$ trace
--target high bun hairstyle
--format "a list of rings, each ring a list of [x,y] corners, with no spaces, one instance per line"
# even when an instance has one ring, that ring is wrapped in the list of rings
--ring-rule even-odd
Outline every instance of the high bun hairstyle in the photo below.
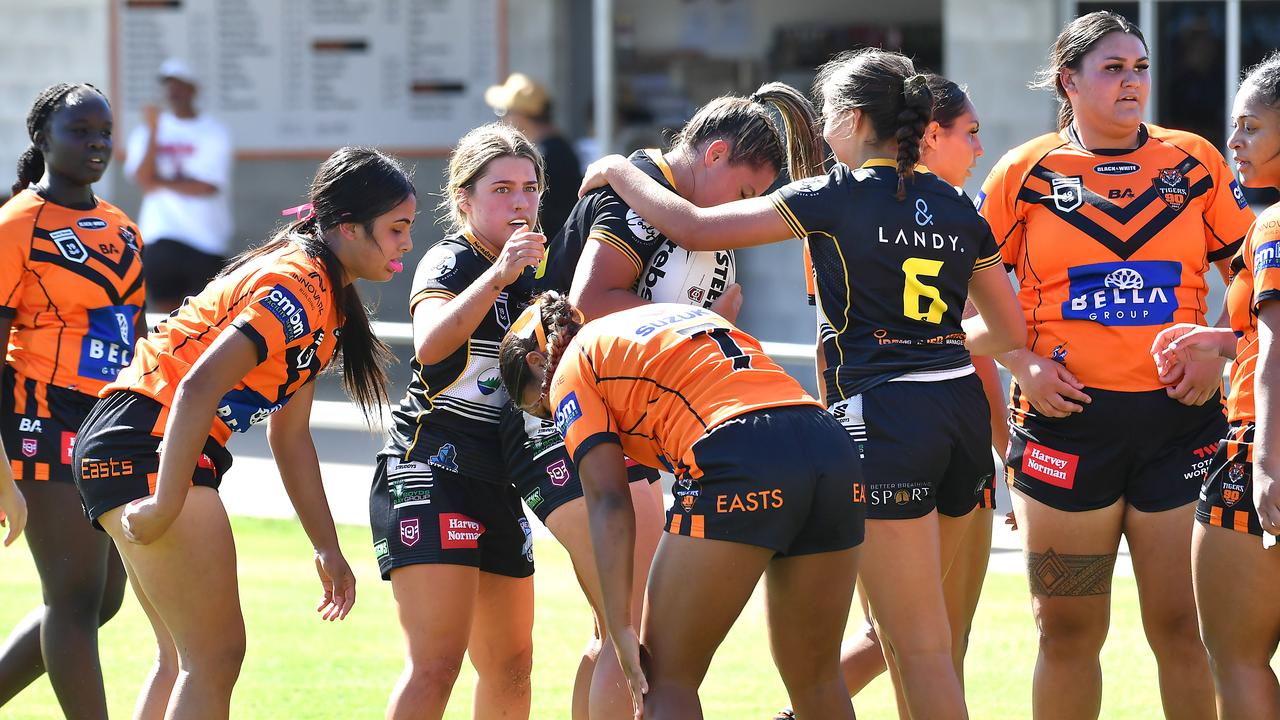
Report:
[[[1106,35],[1117,32],[1133,35],[1141,41],[1144,48],[1148,47],[1143,33],[1137,26],[1121,15],[1107,11],[1095,11],[1076,18],[1067,24],[1056,39],[1051,52],[1049,66],[1039,72],[1036,80],[1031,86],[1035,88],[1053,89],[1059,101],[1057,119],[1058,129],[1062,130],[1071,124],[1075,117],[1061,78],[1063,69],[1079,70],[1084,56]]]
[[[917,73],[911,60],[899,53],[871,48],[842,52],[820,68],[814,84],[814,94],[821,100],[823,114],[828,117],[858,108],[870,122],[877,140],[895,139],[897,143],[896,162],[899,180],[896,195],[900,201],[906,198],[906,183],[913,179],[915,166],[920,156],[920,144],[927,126],[932,117],[933,98],[925,75]]]
[[[106,103],[107,97],[95,86],[88,84],[59,83],[45,88],[37,97],[28,112],[26,119],[26,127],[30,143],[28,147],[20,156],[17,163],[17,178],[11,189],[12,195],[16,195],[43,176],[45,169],[44,156],[38,146],[41,135],[47,131],[48,124],[54,113],[65,106],[68,97],[77,91],[88,91],[100,95]]]
[[[764,84],[748,98],[727,95],[716,98],[701,107],[673,139],[673,149],[699,149],[704,143],[724,139],[731,147],[728,158],[731,164],[748,163],[752,168],[769,167],[779,173],[785,166],[792,180],[822,174],[822,146],[817,132],[815,111],[808,99],[795,88],[779,81]],[[769,112],[768,105],[776,109],[783,123],[781,128]]]
[[[546,348],[541,347],[538,333],[519,334],[510,331],[502,340],[499,350],[499,368],[501,379],[511,398],[518,401],[521,392],[530,379],[526,359],[528,353],[536,351],[544,352],[546,359],[543,367],[544,375],[540,390],[543,396],[549,396],[552,379],[567,347],[584,325],[582,313],[569,303],[567,296],[555,291],[547,291],[535,297],[530,303],[540,305],[539,317],[533,320],[542,324],[542,336],[546,338]]]
[[[360,407],[367,420],[372,420],[386,401],[386,367],[394,358],[392,350],[373,333],[367,312],[354,285],[347,285],[341,261],[326,242],[326,233],[341,224],[352,223],[360,225],[371,235],[375,220],[417,193],[409,174],[394,158],[374,148],[362,147],[343,147],[332,154],[318,169],[308,193],[308,202],[314,209],[280,230],[267,242],[232,259],[220,274],[226,275],[249,262],[274,252],[292,243],[298,244],[311,256],[323,260],[334,304],[338,308],[342,324],[338,348],[340,353],[344,388]]]

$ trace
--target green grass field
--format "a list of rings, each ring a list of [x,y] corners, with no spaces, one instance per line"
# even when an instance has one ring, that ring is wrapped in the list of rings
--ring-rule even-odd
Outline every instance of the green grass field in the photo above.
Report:
[[[233,705],[233,718],[381,718],[389,689],[400,671],[402,646],[388,585],[379,580],[366,528],[342,527],[341,540],[358,576],[358,597],[355,609],[344,623],[323,623],[312,610],[319,595],[307,541],[297,523],[238,518],[234,520],[249,646]],[[972,718],[1030,718],[1030,679],[1035,657],[1035,635],[1024,578],[1009,574],[988,575],[968,662],[968,697]],[[589,615],[563,550],[549,538],[538,542],[533,718],[567,718],[571,681],[590,627]],[[787,701],[768,652],[762,598],[757,592],[720,651],[702,690],[707,717],[765,720]],[[1111,634],[1103,655],[1106,684],[1102,717],[1144,720],[1161,716],[1153,662],[1139,626],[1134,580],[1116,577]],[[136,693],[152,657],[152,632],[129,591],[122,611],[101,632],[101,651],[112,718],[129,718]],[[40,598],[38,580],[25,544],[0,550],[0,574],[4,585],[0,611],[0,633],[6,633]],[[22,720],[62,717],[51,691],[43,678],[0,711],[0,718]],[[880,677],[854,701],[860,719],[896,718],[887,676]],[[466,666],[455,690],[447,718],[469,718],[474,676]]]

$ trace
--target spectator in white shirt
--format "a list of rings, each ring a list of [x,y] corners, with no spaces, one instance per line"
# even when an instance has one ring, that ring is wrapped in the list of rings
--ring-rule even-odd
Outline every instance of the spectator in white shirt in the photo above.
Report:
[[[197,81],[188,64],[174,57],[162,63],[159,74],[168,107],[163,111],[154,106],[143,107],[143,123],[129,135],[125,173],[139,185],[144,195],[137,219],[145,243],[143,255],[149,309],[168,313],[180,305],[185,297],[198,293],[218,272],[224,264],[233,228],[228,196],[232,169],[232,148],[229,134],[219,121],[196,110]]]

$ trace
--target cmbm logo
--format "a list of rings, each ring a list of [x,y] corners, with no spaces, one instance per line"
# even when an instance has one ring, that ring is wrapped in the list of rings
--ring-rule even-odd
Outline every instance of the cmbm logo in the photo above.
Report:
[[[1242,190],[1237,181],[1233,180],[1229,184],[1233,197],[1241,210],[1242,209],[1246,208],[1248,204]]]
[[[283,325],[286,342],[292,342],[302,337],[310,332],[309,324],[306,313],[301,303],[295,295],[281,285],[277,284],[270,290],[268,294],[261,302]]]
[[[576,392],[570,392],[560,403],[555,414],[555,426],[562,436],[566,435],[568,430],[573,423],[582,416],[581,408],[576,397]]]
[[[1051,186],[1052,192],[1051,197],[1056,208],[1062,212],[1071,212],[1079,208],[1083,203],[1083,184],[1081,176],[1069,176],[1067,177],[1056,177],[1051,180]]]
[[[1170,261],[1130,261],[1101,263],[1068,268],[1069,299],[1061,305],[1064,319],[1076,319],[1093,321],[1108,326],[1139,326],[1163,324],[1171,321],[1178,304],[1175,291],[1180,284],[1181,274],[1181,263]]]
[[[1263,270],[1280,268],[1280,240],[1272,240],[1274,241],[1265,242],[1254,251],[1254,274]]]

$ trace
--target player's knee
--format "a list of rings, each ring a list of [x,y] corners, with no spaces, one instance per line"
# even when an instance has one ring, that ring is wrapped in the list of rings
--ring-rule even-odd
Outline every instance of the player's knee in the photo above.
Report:
[[[530,683],[533,660],[533,650],[531,642],[501,653],[496,653],[478,657],[473,652],[472,657],[478,673],[487,680],[513,688],[527,687]]]
[[[1149,642],[1157,656],[1167,653],[1182,653],[1191,652],[1203,654],[1204,647],[1199,630],[1198,620],[1194,607],[1188,607],[1183,609],[1163,609],[1152,612],[1144,612],[1143,623]]]
[[[462,664],[462,657],[433,657],[410,660],[406,665],[403,677],[403,685],[413,693],[447,693],[455,682],[460,672]]]
[[[1109,619],[1106,613],[1082,612],[1080,608],[1045,608],[1041,607],[1037,619],[1039,635],[1039,645],[1042,652],[1052,656],[1096,656],[1101,650],[1109,630]]]
[[[124,586],[113,587],[109,585],[104,592],[99,609],[99,625],[103,625],[117,614],[122,605],[124,594]]]

